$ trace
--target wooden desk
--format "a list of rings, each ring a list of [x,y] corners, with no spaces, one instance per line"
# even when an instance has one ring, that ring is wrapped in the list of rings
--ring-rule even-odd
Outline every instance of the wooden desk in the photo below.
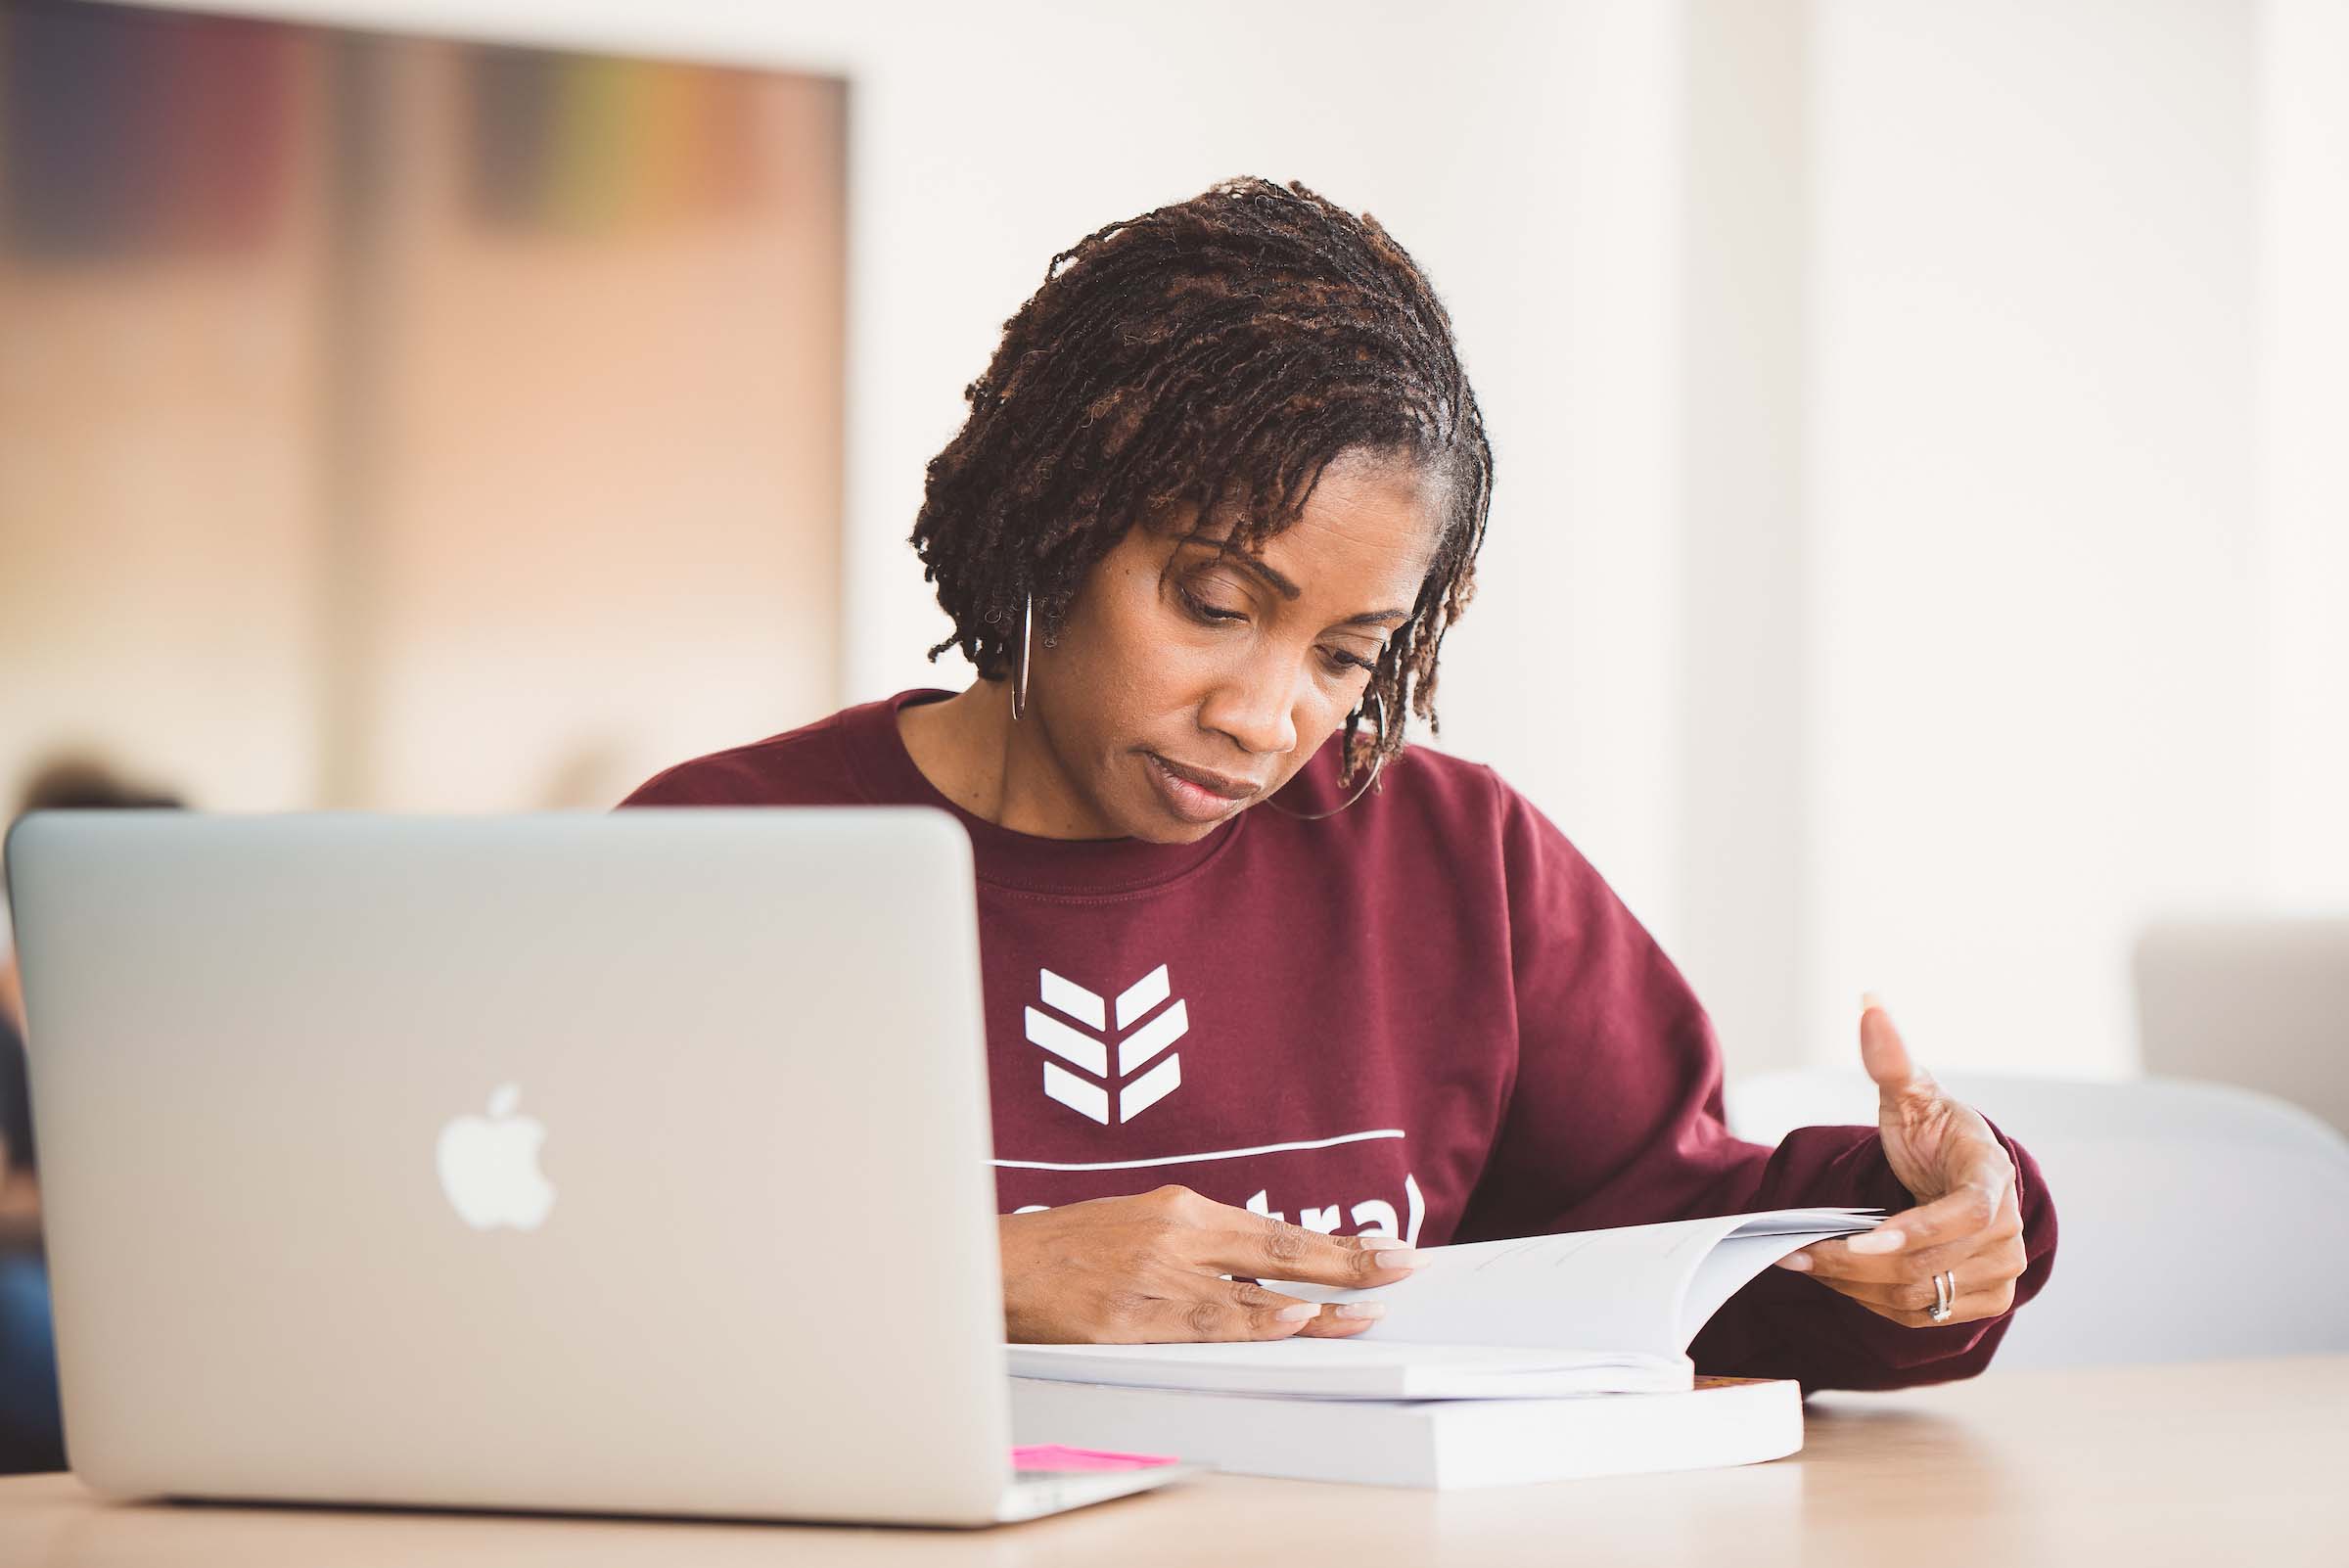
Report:
[[[220,1563],[249,1568],[402,1564],[891,1564],[1089,1565],[1381,1563],[1704,1564],[1708,1568],[1867,1563],[1893,1568],[2013,1568],[2027,1564],[2349,1564],[2349,1356],[2135,1368],[1993,1373],[1974,1382],[1890,1395],[1825,1395],[1813,1402],[1806,1453],[1792,1459],[1736,1469],[1444,1494],[1219,1477],[1034,1523],[975,1533],[101,1503],[65,1476],[0,1480],[0,1562],[16,1568]]]

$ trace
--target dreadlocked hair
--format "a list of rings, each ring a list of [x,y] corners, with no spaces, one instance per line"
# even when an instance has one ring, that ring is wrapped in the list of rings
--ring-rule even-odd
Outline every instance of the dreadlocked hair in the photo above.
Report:
[[[1378,707],[1380,735],[1357,734],[1366,700],[1348,720],[1343,746],[1347,773],[1403,751],[1404,714],[1415,712],[1439,734],[1434,701],[1440,642],[1474,595],[1473,568],[1489,511],[1494,463],[1478,405],[1458,358],[1449,316],[1419,266],[1368,212],[1356,217],[1302,185],[1246,177],[1221,181],[1193,199],[1103,227],[1051,258],[1042,284],[1008,322],[989,368],[964,391],[970,411],[963,428],[928,466],[925,499],[910,536],[955,632],[929,650],[930,661],[957,646],[986,679],[1005,676],[1032,594],[1036,632],[1051,645],[1087,572],[1139,521],[1193,507],[1198,524],[1230,519],[1221,549],[1251,552],[1297,520],[1324,467],[1344,453],[1403,461],[1442,482],[1441,536],[1409,619],[1389,636],[1365,693]]]

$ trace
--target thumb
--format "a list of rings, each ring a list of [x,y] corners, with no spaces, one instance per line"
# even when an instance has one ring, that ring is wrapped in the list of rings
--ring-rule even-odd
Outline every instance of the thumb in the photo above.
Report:
[[[1890,1106],[1905,1096],[1933,1089],[1932,1076],[1914,1062],[1879,999],[1871,992],[1862,997],[1861,1050],[1864,1066],[1878,1088],[1881,1102]]]

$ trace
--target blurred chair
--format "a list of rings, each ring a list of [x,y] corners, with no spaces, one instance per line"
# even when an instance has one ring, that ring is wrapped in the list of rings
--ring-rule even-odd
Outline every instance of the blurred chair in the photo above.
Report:
[[[2133,974],[2143,1067],[2148,1074],[2215,1080],[2265,1091],[2305,1107],[2349,1134],[2349,919],[2246,918],[2162,921],[2146,926],[2135,945]]]
[[[2005,1367],[2181,1360],[2244,1356],[2349,1352],[2349,1139],[2307,1111],[2265,1094],[2222,1084],[2164,1079],[2101,1082],[1947,1073],[1941,1083],[2025,1147],[2040,1164],[2057,1211],[2059,1243],[2053,1273],[2042,1294],[2016,1315],[1994,1363]],[[1797,1125],[1873,1123],[1877,1093],[1857,1070],[1806,1069],[1754,1075],[1727,1085],[1727,1121],[1740,1137],[1773,1144]]]

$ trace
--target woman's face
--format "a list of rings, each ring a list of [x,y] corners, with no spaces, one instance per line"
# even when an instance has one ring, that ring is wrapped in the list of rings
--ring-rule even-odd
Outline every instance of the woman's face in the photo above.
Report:
[[[1402,464],[1350,453],[1327,465],[1300,518],[1254,556],[1217,556],[1218,537],[1183,539],[1196,518],[1184,511],[1133,529],[1084,578],[1055,646],[1033,645],[1027,714],[1066,786],[1079,837],[1132,836],[1160,843],[1189,842],[1275,792],[1316,752],[1359,701],[1388,635],[1409,618],[1437,545],[1437,487],[1427,473]]]

